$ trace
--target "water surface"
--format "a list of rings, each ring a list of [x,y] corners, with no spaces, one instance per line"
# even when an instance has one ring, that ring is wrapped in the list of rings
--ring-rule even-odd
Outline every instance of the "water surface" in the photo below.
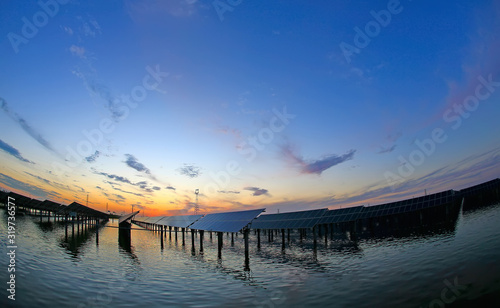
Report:
[[[473,305],[500,307],[500,204],[461,214],[453,227],[399,237],[370,238],[353,241],[341,234],[326,243],[319,239],[317,253],[313,251],[310,239],[301,244],[294,235],[283,253],[279,235],[272,244],[263,235],[261,250],[257,249],[255,234],[250,236],[250,270],[245,270],[243,237],[235,237],[234,246],[225,234],[221,260],[217,258],[217,238],[205,234],[204,253],[200,255],[198,237],[193,252],[189,233],[183,247],[180,233],[177,242],[166,233],[162,239],[160,233],[144,230],[132,230],[130,243],[118,241],[117,220],[111,221],[96,232],[94,228],[78,231],[59,223],[41,223],[37,217],[17,216],[16,293],[15,307],[289,307],[469,307]],[[0,213],[1,254],[0,263],[6,285],[7,277],[6,212],[2,209]],[[13,306],[4,287],[0,301],[2,307]]]

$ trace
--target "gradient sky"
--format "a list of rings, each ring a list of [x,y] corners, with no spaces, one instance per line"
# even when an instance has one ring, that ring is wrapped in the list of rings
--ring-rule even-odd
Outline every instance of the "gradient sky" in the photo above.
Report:
[[[150,215],[172,215],[192,213],[196,189],[200,189],[199,204],[202,213],[267,207],[267,213],[381,203],[449,189],[458,189],[500,177],[500,3],[496,1],[308,1],[205,1],[189,0],[69,1],[42,0],[43,6],[34,1],[3,1],[0,13],[0,160],[0,187],[34,197],[68,204],[76,200],[99,210],[130,211],[132,205]]]

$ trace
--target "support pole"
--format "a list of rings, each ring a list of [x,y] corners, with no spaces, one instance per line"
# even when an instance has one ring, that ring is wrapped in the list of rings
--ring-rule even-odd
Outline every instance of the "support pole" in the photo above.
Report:
[[[260,234],[260,229],[257,229],[257,247],[259,251],[261,247]]]
[[[203,245],[204,231],[202,230],[199,231],[200,235],[200,254],[203,254]]]
[[[285,249],[285,229],[281,229],[282,239],[282,251],[286,250]]]
[[[315,252],[317,248],[317,240],[316,227],[317,226],[313,227],[312,231],[313,235],[313,248]]]
[[[183,228],[181,229],[182,235],[182,246],[185,246],[185,228]],[[193,236],[193,248],[194,246],[194,234],[192,229],[191,232]]]
[[[249,263],[249,239],[248,241],[249,235],[249,230],[245,228],[243,231],[244,235],[245,254],[245,271],[249,271],[250,270]]]
[[[217,232],[218,240],[218,259],[221,259],[221,252],[223,244],[223,233],[221,232]]]
[[[194,256],[195,252],[195,230],[191,229],[192,245],[192,253]],[[183,229],[183,235],[184,233],[184,227]]]

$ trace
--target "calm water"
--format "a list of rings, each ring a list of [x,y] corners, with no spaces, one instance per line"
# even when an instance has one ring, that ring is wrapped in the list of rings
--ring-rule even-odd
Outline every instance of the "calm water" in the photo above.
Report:
[[[341,235],[325,247],[324,241],[319,241],[317,254],[312,250],[310,242],[298,243],[292,237],[292,244],[282,254],[280,237],[275,237],[276,242],[268,244],[266,236],[262,236],[262,248],[258,252],[255,237],[250,238],[250,271],[244,271],[244,253],[242,236],[237,237],[233,246],[225,234],[222,259],[218,260],[215,234],[211,243],[209,235],[205,235],[204,254],[200,255],[197,240],[194,256],[191,249],[191,236],[186,237],[186,246],[182,246],[181,235],[176,243],[174,238],[165,237],[162,244],[160,233],[133,229],[130,246],[118,242],[118,228],[100,227],[98,238],[93,230],[73,238],[70,225],[67,238],[64,225],[41,223],[35,217],[17,217],[16,294],[15,306],[7,297],[6,212],[0,209],[1,256],[0,261],[4,287],[1,292],[0,306],[31,307],[244,307],[439,307],[500,306],[500,204],[471,212],[460,214],[455,227],[425,235],[417,235],[398,238],[364,239],[354,243]],[[116,226],[117,221],[110,221],[107,226]]]

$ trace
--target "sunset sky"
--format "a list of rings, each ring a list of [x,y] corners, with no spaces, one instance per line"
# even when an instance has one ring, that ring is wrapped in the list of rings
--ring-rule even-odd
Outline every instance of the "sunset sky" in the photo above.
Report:
[[[178,215],[192,213],[198,188],[201,213],[266,208],[268,213],[380,203],[451,189],[459,189],[500,177],[500,3],[496,1],[328,1],[228,1],[166,0],[102,1],[44,0],[40,1],[4,1],[0,14],[0,187],[42,200],[48,199],[65,204],[77,201],[103,211],[130,212],[132,205],[150,215]]]

